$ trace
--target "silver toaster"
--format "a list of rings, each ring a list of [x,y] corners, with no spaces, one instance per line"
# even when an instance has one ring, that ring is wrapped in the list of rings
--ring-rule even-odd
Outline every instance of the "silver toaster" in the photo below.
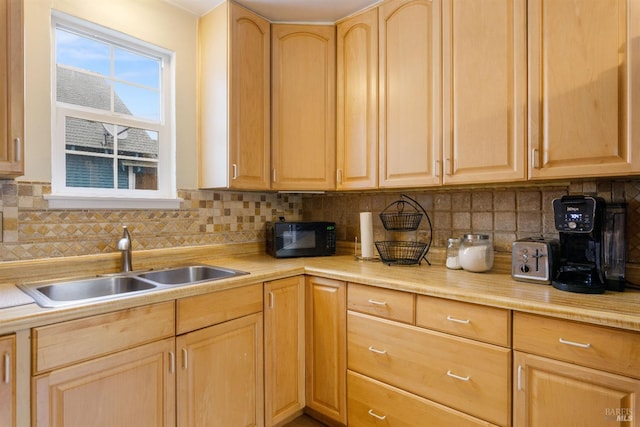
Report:
[[[560,248],[558,239],[532,238],[525,238],[514,241],[512,247],[512,277],[516,280],[535,283],[550,284],[558,264]]]

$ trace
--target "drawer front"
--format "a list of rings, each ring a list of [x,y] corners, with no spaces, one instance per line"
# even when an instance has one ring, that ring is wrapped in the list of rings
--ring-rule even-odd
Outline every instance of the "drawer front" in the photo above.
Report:
[[[348,384],[348,425],[353,427],[364,426],[422,426],[439,427],[462,426],[488,426],[487,422],[478,419],[444,406],[348,370],[347,376]]]
[[[177,334],[184,333],[262,311],[263,292],[262,283],[204,294],[177,300],[176,312],[177,322]]]
[[[353,283],[348,283],[348,309],[406,323],[414,324],[415,319],[415,295],[411,293]]]
[[[514,349],[576,364],[633,377],[640,378],[640,333],[535,315],[524,313],[514,312]]]
[[[456,335],[504,346],[510,346],[511,326],[509,310],[427,296],[418,295],[416,305],[416,325],[445,332]]]
[[[348,312],[348,368],[365,375],[458,410],[499,425],[508,425],[511,408],[510,401],[511,349],[491,345],[353,312]]]
[[[34,361],[33,365],[34,373],[39,373],[129,348],[160,339],[175,336],[175,325],[174,302],[167,302],[140,307],[39,327],[33,329]]]

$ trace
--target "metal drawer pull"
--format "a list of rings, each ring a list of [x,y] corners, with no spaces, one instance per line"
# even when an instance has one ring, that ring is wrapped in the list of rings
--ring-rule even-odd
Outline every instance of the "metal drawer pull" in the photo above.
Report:
[[[471,320],[467,319],[458,319],[451,316],[447,316],[447,320],[450,321],[463,324],[469,324]]]
[[[372,299],[368,299],[368,302],[374,305],[385,306],[387,305],[387,302],[385,301],[377,301]]]
[[[565,340],[563,338],[559,338],[559,342],[563,344],[569,345],[582,348],[590,348],[592,344],[588,343],[582,343]]]
[[[5,353],[4,356],[4,382],[5,384],[9,384],[11,380],[11,356],[9,353]]]
[[[170,373],[173,374],[175,373],[175,353],[172,351],[169,352],[170,364]]]
[[[385,350],[379,350],[373,347],[374,346],[369,346],[368,349],[370,351],[379,354],[385,354],[388,352]]]
[[[183,348],[182,351],[182,359],[183,357],[182,363],[182,367],[184,370],[188,369],[188,353],[186,348]]]
[[[370,409],[368,412],[369,415],[380,420],[384,420],[386,419],[386,415],[379,415],[372,411],[374,410]]]
[[[470,380],[470,376],[463,377],[455,374],[450,370],[448,372],[447,370],[447,375],[453,378],[463,381],[468,381]]]
[[[523,369],[522,365],[518,365],[517,374],[517,389],[518,391],[522,391],[523,390],[522,385],[522,373]]]

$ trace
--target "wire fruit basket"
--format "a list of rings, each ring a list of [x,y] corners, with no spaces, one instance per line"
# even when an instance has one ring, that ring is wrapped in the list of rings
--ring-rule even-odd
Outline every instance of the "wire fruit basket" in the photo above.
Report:
[[[387,264],[408,265],[418,264],[425,255],[428,249],[427,243],[407,241],[377,241],[375,244],[381,259],[381,261]]]
[[[419,227],[423,217],[426,217],[429,229],[429,233],[427,242],[422,242],[398,240],[380,241],[375,242],[376,248],[380,256],[381,261],[389,265],[405,265],[420,264],[423,258],[430,265],[426,257],[428,251],[432,242],[432,225],[429,216],[422,206],[415,200],[410,197],[402,194],[401,198],[387,206],[379,215],[385,229],[389,231],[416,231]],[[410,210],[405,210],[407,206],[411,208]]]

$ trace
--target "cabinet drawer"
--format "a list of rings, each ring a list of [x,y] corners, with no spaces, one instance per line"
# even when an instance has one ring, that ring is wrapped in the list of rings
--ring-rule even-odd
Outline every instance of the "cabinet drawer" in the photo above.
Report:
[[[510,343],[510,314],[509,310],[427,296],[418,295],[416,305],[416,325],[474,339],[508,347]]]
[[[382,425],[390,427],[399,426],[423,426],[438,427],[461,426],[486,426],[491,425],[486,422],[407,392],[348,370],[347,376],[348,384],[348,425],[353,427],[364,426],[377,426]]]
[[[376,316],[407,323],[413,324],[415,320],[415,295],[411,293],[375,287],[353,283],[348,283],[348,309],[370,314]]]
[[[560,319],[524,313],[514,312],[514,349],[551,358],[633,377],[640,378],[640,333]]]
[[[261,311],[263,292],[261,283],[257,284],[224,290],[177,300],[176,312],[177,322],[177,334],[184,333]]]
[[[70,364],[115,352],[160,339],[175,336],[175,326],[174,303],[172,301],[130,309],[39,327],[33,329],[33,365],[34,373],[40,373]]]
[[[510,399],[511,349],[491,345],[353,312],[348,312],[348,368],[352,370],[429,399],[499,425],[507,425],[510,418]]]

